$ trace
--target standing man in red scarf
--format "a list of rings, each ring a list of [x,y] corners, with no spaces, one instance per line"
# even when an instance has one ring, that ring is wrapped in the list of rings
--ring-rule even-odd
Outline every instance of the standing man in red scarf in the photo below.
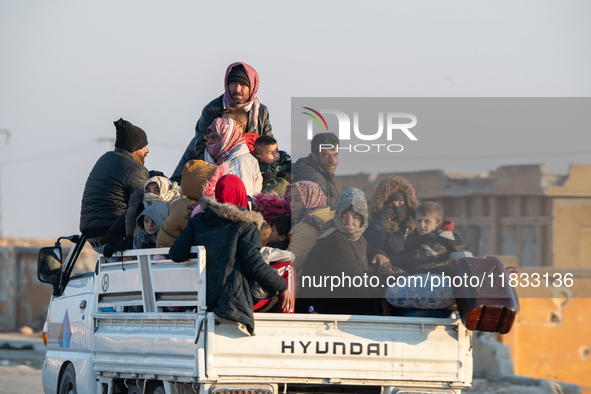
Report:
[[[221,117],[224,109],[232,107],[242,107],[248,112],[248,123],[244,131],[245,132],[272,136],[271,126],[267,107],[261,103],[257,95],[259,84],[259,77],[256,71],[246,63],[237,62],[229,65],[226,71],[224,81],[224,93],[205,106],[195,128],[195,137],[192,139],[170,179],[180,184],[182,171],[186,162],[193,159],[204,160],[205,140],[207,129],[217,117]]]

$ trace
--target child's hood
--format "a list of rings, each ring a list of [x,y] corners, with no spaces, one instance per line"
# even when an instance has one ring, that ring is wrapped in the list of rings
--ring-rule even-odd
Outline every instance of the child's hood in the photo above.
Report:
[[[183,194],[194,200],[199,201],[203,193],[204,186],[216,171],[218,166],[208,163],[202,160],[192,160],[187,163],[183,169],[181,181]]]
[[[459,234],[453,231],[455,227],[454,221],[446,220],[441,223],[438,229],[432,233],[435,234],[439,237],[438,240],[445,245],[449,252],[463,252],[465,248],[465,242]]]
[[[137,217],[136,222],[137,226],[141,229],[144,229],[143,220],[144,222],[144,216],[148,216],[156,225],[159,232],[160,227],[168,216],[168,208],[167,204],[163,203],[156,203],[149,206]]]
[[[438,235],[440,241],[445,245],[449,252],[463,252],[466,246],[465,242],[459,234],[455,232],[451,231],[444,231],[438,230],[438,232],[441,231]]]
[[[281,150],[280,149],[279,154],[280,155],[278,161],[275,163],[273,164],[284,164],[288,162],[291,162],[291,158],[289,154],[286,152]]]

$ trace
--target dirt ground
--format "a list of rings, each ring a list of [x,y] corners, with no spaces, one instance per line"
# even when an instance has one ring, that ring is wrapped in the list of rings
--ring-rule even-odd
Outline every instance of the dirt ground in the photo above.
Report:
[[[0,385],[2,394],[38,394],[43,392],[40,369],[34,369],[25,365],[19,365],[17,366],[0,366]]]
[[[25,335],[18,333],[0,333],[0,392],[3,394],[36,394],[43,393],[41,374],[41,369],[45,354],[45,348],[40,333],[36,333],[32,335]]]

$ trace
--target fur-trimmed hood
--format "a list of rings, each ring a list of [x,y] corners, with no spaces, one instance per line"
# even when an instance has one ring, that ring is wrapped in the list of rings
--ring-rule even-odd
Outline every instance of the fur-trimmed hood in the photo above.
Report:
[[[131,195],[128,203],[128,207],[127,212],[125,216],[125,231],[127,237],[132,237],[134,234],[136,226],[136,219],[143,210],[144,189],[143,185],[137,188]]]
[[[402,223],[407,227],[414,229],[415,227],[415,213],[417,208],[420,204],[419,200],[416,195],[415,189],[409,181],[403,177],[397,176],[392,177],[381,181],[369,204],[369,210],[370,220],[373,220],[377,212],[384,207],[390,196],[396,191],[398,191],[404,195],[408,208],[408,218]],[[397,223],[392,220],[388,224],[388,232],[395,233],[399,228],[399,223]]]
[[[232,204],[217,202],[215,198],[204,195],[201,199],[200,204],[203,213],[208,209],[210,209],[220,217],[234,222],[255,223],[259,230],[264,220],[261,214],[257,212],[250,211]]]

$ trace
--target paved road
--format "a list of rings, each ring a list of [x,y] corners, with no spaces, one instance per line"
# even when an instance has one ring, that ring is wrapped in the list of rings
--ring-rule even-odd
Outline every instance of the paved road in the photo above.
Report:
[[[0,393],[5,394],[39,394],[43,392],[41,380],[41,369],[45,354],[45,348],[40,334],[36,334],[31,336],[26,336],[19,333],[0,333]]]
[[[0,392],[3,394],[39,394],[43,393],[41,378],[41,370],[32,368],[24,365],[20,365],[16,366],[0,366]]]

